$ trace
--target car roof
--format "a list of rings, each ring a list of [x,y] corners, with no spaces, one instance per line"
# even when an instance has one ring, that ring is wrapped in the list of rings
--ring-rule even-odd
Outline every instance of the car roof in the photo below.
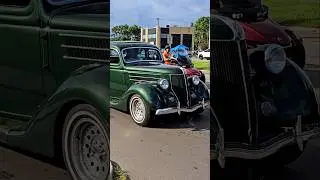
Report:
[[[111,41],[111,46],[115,46],[119,48],[120,49],[121,49],[129,47],[148,47],[157,48],[157,46],[150,44],[142,42],[136,41]]]

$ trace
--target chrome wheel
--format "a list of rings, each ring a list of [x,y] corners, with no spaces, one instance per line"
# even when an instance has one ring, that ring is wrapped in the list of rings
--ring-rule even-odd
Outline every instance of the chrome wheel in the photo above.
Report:
[[[132,117],[135,122],[139,124],[144,122],[146,115],[146,109],[143,100],[138,96],[133,96],[130,101],[130,112]]]
[[[74,180],[104,180],[108,177],[109,173],[110,164],[109,143],[108,137],[105,128],[97,116],[92,113],[88,111],[81,110],[76,112],[72,114],[65,124],[63,142],[63,150],[66,164],[69,171]]]

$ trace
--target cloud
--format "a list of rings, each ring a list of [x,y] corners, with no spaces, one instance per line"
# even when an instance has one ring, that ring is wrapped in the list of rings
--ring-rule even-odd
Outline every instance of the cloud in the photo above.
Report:
[[[130,25],[135,24],[146,27],[151,27],[155,26],[157,22],[156,19],[159,18],[161,26],[166,24],[173,25],[188,26],[197,19],[202,16],[209,16],[210,4],[210,0],[111,0],[111,26],[122,24],[128,24]]]

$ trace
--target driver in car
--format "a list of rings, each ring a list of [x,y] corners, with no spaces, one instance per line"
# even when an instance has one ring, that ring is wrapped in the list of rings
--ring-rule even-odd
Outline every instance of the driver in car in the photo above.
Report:
[[[170,46],[169,45],[165,46],[165,48],[163,54],[162,54],[165,64],[174,65],[178,64],[176,62],[176,61],[172,56],[170,52]]]

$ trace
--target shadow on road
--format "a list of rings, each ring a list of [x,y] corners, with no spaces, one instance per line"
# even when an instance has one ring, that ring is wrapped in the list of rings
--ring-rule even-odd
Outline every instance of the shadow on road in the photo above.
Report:
[[[193,130],[191,131],[202,131],[209,130],[210,128],[209,113],[208,111],[204,111],[204,112],[195,116],[187,116],[181,115],[183,116],[176,115],[162,116],[158,117],[156,121],[153,126],[153,128],[161,128],[172,129],[189,128]]]

